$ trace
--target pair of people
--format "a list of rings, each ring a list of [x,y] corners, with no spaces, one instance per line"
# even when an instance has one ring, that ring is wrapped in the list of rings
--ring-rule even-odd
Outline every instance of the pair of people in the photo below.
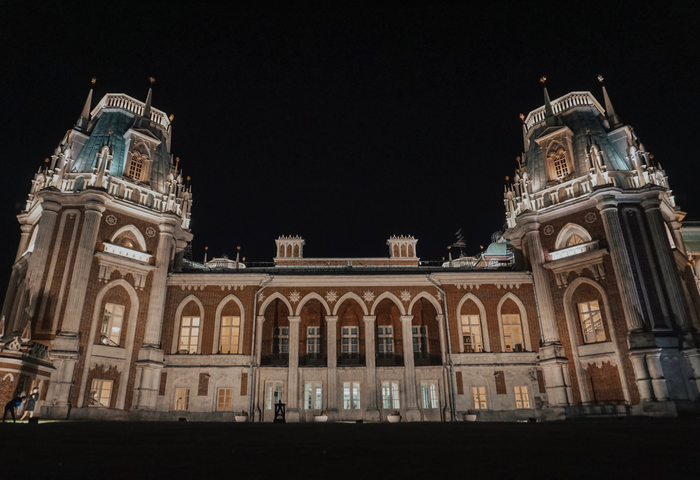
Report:
[[[9,411],[11,415],[12,419],[16,424],[15,410],[20,407],[27,397],[24,395],[15,397],[5,405],[3,417],[3,424]],[[21,418],[20,421],[24,420],[26,416],[32,417],[39,397],[38,388],[34,388],[28,398],[27,405]]]

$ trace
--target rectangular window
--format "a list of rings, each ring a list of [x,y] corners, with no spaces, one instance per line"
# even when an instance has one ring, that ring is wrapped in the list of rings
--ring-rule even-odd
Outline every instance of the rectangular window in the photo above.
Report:
[[[89,406],[100,407],[110,407],[110,402],[113,383],[111,380],[94,379],[92,382],[90,393],[90,399]]]
[[[602,318],[598,301],[594,299],[594,301],[579,303],[578,305],[578,309],[583,333],[584,343],[589,343],[604,342],[606,339]]]
[[[359,350],[358,349],[358,327],[342,327],[342,354],[357,354]]]
[[[275,327],[273,330],[273,354],[289,354],[289,327]]]
[[[304,403],[304,408],[308,410],[322,410],[322,382],[309,382],[305,384]]]
[[[474,410],[483,410],[487,409],[486,392],[485,387],[472,387],[473,400],[474,404]]]
[[[505,348],[506,352],[519,352],[524,351],[521,322],[520,324],[520,315],[516,314],[503,314],[502,318]]]
[[[483,347],[480,323],[480,319],[479,315],[461,315],[462,327],[462,337],[464,352],[483,352]]]
[[[182,353],[197,354],[200,325],[200,317],[182,317],[182,320],[180,336],[180,344],[178,353]]]
[[[124,306],[107,303],[105,307],[101,329],[100,342],[105,345],[119,346],[124,312]]]
[[[282,402],[283,396],[283,382],[268,382],[266,385],[266,400],[265,407],[269,410],[274,408],[274,404]]]
[[[400,408],[400,404],[399,383],[395,382],[384,381],[382,384],[382,403],[383,409],[390,409],[397,410]]]
[[[343,387],[344,397],[344,409],[349,410],[354,410],[360,408],[360,382],[344,382]]]
[[[529,409],[530,405],[529,398],[526,386],[514,386],[515,393],[516,407],[518,409]]]
[[[422,382],[421,385],[423,408],[426,409],[434,409],[439,408],[437,393],[437,382]]]
[[[226,354],[237,354],[238,350],[240,325],[240,316],[228,316],[221,318],[220,339],[220,344],[219,353]]]
[[[427,353],[427,326],[412,326],[413,350],[414,354],[419,353]]]
[[[190,388],[176,388],[175,411],[187,411],[189,407],[189,396]]]
[[[307,354],[312,355],[320,355],[322,352],[322,327],[308,327],[307,332]]]
[[[393,347],[393,327],[389,326],[379,326],[378,329],[378,353],[383,356],[390,355],[394,354]]]
[[[232,411],[232,394],[233,388],[219,388],[217,397],[217,411]]]

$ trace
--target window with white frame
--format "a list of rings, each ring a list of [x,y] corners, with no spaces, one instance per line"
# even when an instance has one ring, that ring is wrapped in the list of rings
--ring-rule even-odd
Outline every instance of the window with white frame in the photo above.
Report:
[[[111,397],[113,382],[112,380],[94,379],[91,385],[89,406],[94,407],[109,407]]]
[[[519,352],[524,351],[522,328],[520,320],[520,315],[516,314],[503,314],[502,319],[505,348],[506,352]]]
[[[382,381],[382,403],[383,409],[389,409],[398,410],[400,407],[400,403],[399,382],[395,381]]]
[[[311,410],[322,410],[322,382],[305,382],[304,397],[304,409]]]
[[[378,326],[378,354],[384,356],[393,355],[393,341],[394,343],[393,334],[393,326]]]
[[[563,178],[568,175],[569,171],[566,159],[565,149],[560,149],[555,152],[551,152],[547,157],[549,161],[553,166],[553,168],[556,178],[559,179]]]
[[[129,169],[127,175],[128,176],[136,180],[141,180],[142,173],[147,156],[141,154],[137,152],[133,152],[129,164]]]
[[[583,334],[584,344],[593,343],[606,341],[606,337],[599,305],[598,300],[593,301],[578,303],[578,310]]]
[[[177,388],[175,392],[175,411],[187,411],[189,408],[189,396],[190,388]]]
[[[514,389],[515,393],[516,407],[518,409],[530,409],[530,403],[527,388],[526,386],[515,386]]]
[[[480,322],[480,315],[461,315],[462,329],[462,339],[464,352],[483,352],[483,346]]]
[[[344,382],[343,389],[344,409],[349,410],[355,410],[360,408],[360,382]]]
[[[100,343],[106,345],[119,346],[120,342],[122,327],[125,306],[106,303],[102,323],[100,337]]]
[[[237,354],[238,350],[240,326],[240,316],[226,316],[221,318],[220,335],[220,343],[219,352],[225,354]]]
[[[273,330],[273,354],[289,354],[289,327],[275,327]]]
[[[475,410],[483,410],[487,409],[486,388],[483,386],[472,387],[472,391],[474,407]]]
[[[571,247],[577,245],[579,245],[585,243],[584,239],[580,236],[576,234],[572,234],[569,238],[566,243],[566,247]]]
[[[314,356],[315,355],[320,355],[322,352],[322,327],[319,326],[307,327],[307,354]]]
[[[232,411],[232,404],[233,388],[219,388],[217,394],[217,411]]]
[[[183,353],[196,354],[197,352],[200,327],[200,317],[182,317],[182,320],[180,332],[180,340],[178,353]]]
[[[274,408],[274,404],[279,403],[283,401],[283,382],[266,382],[266,395],[265,408],[269,410]]]
[[[412,330],[413,350],[414,354],[424,353],[428,353],[427,330],[427,326],[413,326]]]
[[[439,408],[437,389],[437,381],[425,382],[421,382],[421,394],[423,406],[424,409],[434,409]]]
[[[342,354],[356,354],[359,352],[358,333],[358,327],[342,327]]]

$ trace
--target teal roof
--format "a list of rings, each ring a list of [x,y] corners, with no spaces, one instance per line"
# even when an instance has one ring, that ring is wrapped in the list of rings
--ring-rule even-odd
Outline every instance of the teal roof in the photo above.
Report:
[[[123,175],[126,159],[126,148],[124,135],[133,121],[133,116],[129,115],[124,112],[104,112],[100,117],[92,131],[89,138],[74,163],[72,171],[77,173],[90,172],[95,167],[97,156],[101,148],[109,142],[113,152],[112,166],[109,173],[113,176],[119,176]],[[112,131],[111,136],[108,131]]]
[[[494,242],[489,245],[484,255],[508,255],[509,253],[507,246],[508,246],[508,242]]]
[[[700,226],[687,227],[684,225],[681,230],[681,234],[687,253],[700,253]]]

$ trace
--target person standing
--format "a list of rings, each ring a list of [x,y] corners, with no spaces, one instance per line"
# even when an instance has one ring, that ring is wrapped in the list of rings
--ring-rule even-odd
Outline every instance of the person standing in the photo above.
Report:
[[[26,407],[20,420],[20,421],[24,420],[27,415],[31,418],[33,418],[33,414],[35,409],[36,403],[39,397],[39,390],[36,386],[32,391],[28,398]]]
[[[15,411],[24,401],[27,396],[23,395],[22,396],[18,396],[9,401],[4,407],[3,422],[4,423],[8,412],[10,412],[14,423],[16,423]]]

